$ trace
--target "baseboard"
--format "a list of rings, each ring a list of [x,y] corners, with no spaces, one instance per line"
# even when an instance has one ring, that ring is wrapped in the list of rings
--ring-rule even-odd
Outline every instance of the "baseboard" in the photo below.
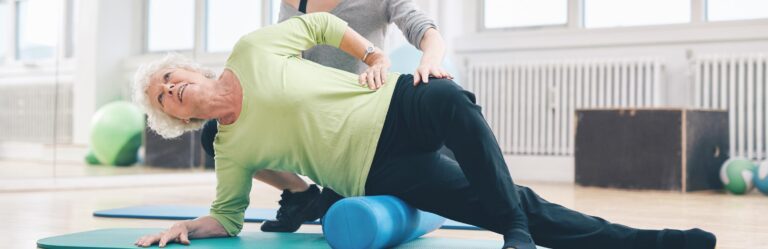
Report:
[[[215,183],[214,173],[164,173],[162,174],[150,174],[115,176],[79,177],[71,177],[34,179],[0,180],[0,191],[36,190],[55,189],[72,189],[102,187],[124,187],[181,184],[194,182],[203,183]],[[505,160],[514,179],[524,181],[550,182],[575,183],[574,164],[573,157],[543,156],[528,156],[506,155]],[[0,159],[10,154],[16,158],[41,158],[39,153],[46,150],[44,145],[26,145],[14,147],[15,153],[11,150],[5,150],[4,143],[0,143]],[[58,154],[85,154],[86,149],[69,148],[70,152]],[[69,156],[75,159],[82,155]]]
[[[548,182],[575,183],[574,157],[552,156],[529,156],[505,155],[505,160],[512,176],[514,180]]]
[[[83,145],[61,144],[53,145],[49,144],[25,142],[0,142],[0,160],[11,160],[32,161],[53,162],[55,157],[56,162],[71,163],[83,163],[88,150],[87,146]]]
[[[77,177],[44,178],[36,179],[18,179],[0,180],[0,192],[27,191],[64,190],[117,188],[136,187],[165,186],[177,186],[199,184],[215,184],[216,178],[214,172],[200,172],[198,173],[167,173],[107,176]]]

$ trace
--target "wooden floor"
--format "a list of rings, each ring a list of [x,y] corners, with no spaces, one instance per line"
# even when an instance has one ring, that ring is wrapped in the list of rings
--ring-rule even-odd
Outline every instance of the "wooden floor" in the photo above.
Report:
[[[745,196],[734,196],[711,192],[688,194],[646,191],[626,191],[579,187],[568,184],[522,183],[531,187],[546,199],[589,214],[600,216],[614,222],[641,228],[670,228],[685,229],[697,227],[714,232],[718,237],[718,248],[768,248],[768,197],[755,193]],[[114,208],[144,204],[164,204],[209,205],[214,196],[214,185],[210,183],[173,186],[67,190],[53,191],[26,191],[0,192],[0,233],[3,239],[2,248],[34,248],[36,240],[45,237],[93,229],[123,227],[169,227],[174,221],[98,218],[91,215],[94,210]],[[277,207],[279,192],[263,184],[255,183],[251,198],[253,207]],[[499,236],[490,232],[474,231],[440,230],[427,236],[502,240]],[[320,232],[320,226],[305,225],[299,232]],[[246,223],[245,231],[259,231],[259,223]]]

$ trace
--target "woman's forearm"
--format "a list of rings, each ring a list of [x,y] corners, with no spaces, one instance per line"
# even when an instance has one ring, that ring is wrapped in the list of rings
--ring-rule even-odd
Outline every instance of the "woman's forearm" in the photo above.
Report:
[[[378,48],[373,47],[372,43],[350,28],[348,26],[339,45],[339,49],[364,62],[368,67],[364,72],[359,75],[358,83],[364,86],[368,86],[372,90],[379,89],[387,80],[387,72],[390,66],[389,58]],[[371,47],[375,48],[372,52],[367,54],[367,48]]]
[[[362,60],[365,55],[366,50],[369,46],[373,46],[373,44],[354,30],[348,27],[345,32],[339,45],[339,49],[340,49],[355,58]],[[370,66],[373,60],[370,59],[375,56],[379,56],[384,55],[380,49],[376,48],[373,54],[369,54],[363,62]]]
[[[439,65],[442,61],[444,56],[445,50],[445,46],[444,41],[441,35],[437,30],[433,28],[429,28],[425,33],[422,38],[419,45],[423,53],[421,60],[421,64],[425,64],[429,63]]]
[[[282,191],[282,190],[287,189],[293,193],[302,192],[308,189],[309,185],[301,178],[294,173],[288,172],[283,172],[268,170],[259,170],[253,177],[258,180],[266,183]]]
[[[198,218],[194,220],[188,221],[186,223],[189,238],[199,238],[222,237],[230,236],[229,235],[222,225],[218,221],[212,217],[208,216],[204,216]]]

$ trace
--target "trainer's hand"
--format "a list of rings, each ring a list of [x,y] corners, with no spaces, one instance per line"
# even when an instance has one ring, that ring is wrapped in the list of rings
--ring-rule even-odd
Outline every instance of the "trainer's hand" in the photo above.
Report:
[[[444,69],[442,67],[439,62],[435,62],[429,59],[423,58],[420,64],[417,68],[413,75],[414,82],[413,83],[415,87],[421,82],[428,83],[429,77],[453,79],[453,77]]]
[[[188,236],[188,229],[186,225],[186,221],[175,223],[170,229],[169,229],[154,235],[147,235],[143,236],[136,241],[134,245],[141,247],[148,247],[154,244],[159,244],[159,247],[165,247],[169,243],[180,243],[185,245],[189,245],[190,243]]]
[[[375,52],[368,55],[365,62],[369,66],[364,72],[359,75],[359,84],[364,86],[366,85],[372,90],[376,90],[386,83],[386,76],[391,65],[389,58],[380,50],[376,48]]]

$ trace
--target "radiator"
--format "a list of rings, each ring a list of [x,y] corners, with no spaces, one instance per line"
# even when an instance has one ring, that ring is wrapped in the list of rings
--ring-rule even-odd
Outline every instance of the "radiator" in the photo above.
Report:
[[[766,137],[768,105],[766,98],[768,94],[768,74],[766,67],[768,55],[760,54],[752,55],[707,55],[699,57],[693,59],[694,75],[694,98],[695,106],[699,108],[724,109],[729,110],[730,156],[744,157],[756,160],[766,159],[768,146]]]
[[[505,154],[571,156],[574,151],[574,110],[578,108],[632,108],[653,107],[659,104],[662,67],[658,60],[645,58],[638,59],[523,62],[499,63],[469,63],[467,82],[462,82],[465,87],[476,94],[478,103],[483,109],[483,113]]]
[[[0,116],[2,120],[0,124],[0,142],[10,142],[59,143],[72,143],[72,89],[71,84],[61,84],[57,87],[53,84],[14,84],[12,85],[0,85]]]

